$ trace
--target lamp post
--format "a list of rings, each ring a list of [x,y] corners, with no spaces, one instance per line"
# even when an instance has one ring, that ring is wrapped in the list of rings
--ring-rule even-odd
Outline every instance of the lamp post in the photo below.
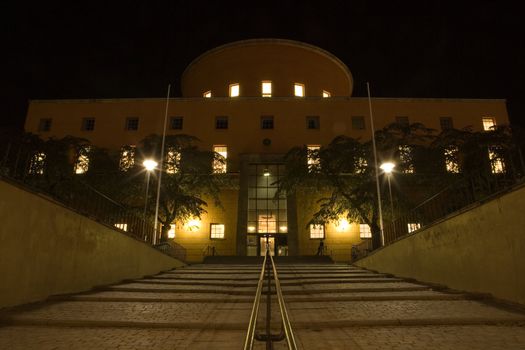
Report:
[[[148,201],[149,183],[151,171],[152,173],[158,164],[156,161],[150,159],[146,159],[143,163],[143,165],[146,170],[146,185],[145,202],[144,207],[143,218],[142,233],[144,237],[144,239],[146,239],[145,228],[146,223],[147,207]]]
[[[391,212],[391,219],[393,231],[393,232],[395,236],[395,225],[393,224],[394,218],[394,209],[392,196],[391,185],[391,175],[393,170],[395,166],[395,164],[391,162],[384,162],[380,167],[384,172],[387,176],[390,200]]]

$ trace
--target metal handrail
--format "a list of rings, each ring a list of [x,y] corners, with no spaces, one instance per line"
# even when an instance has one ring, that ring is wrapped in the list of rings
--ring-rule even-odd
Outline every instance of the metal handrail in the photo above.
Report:
[[[273,270],[274,275],[275,287],[278,299],[279,306],[280,310],[282,324],[284,329],[286,339],[289,349],[294,350],[298,349],[296,343],[292,328],[290,323],[288,314],[281,288],[280,282],[278,278],[278,273],[273,258],[270,254],[270,258]]]
[[[266,341],[266,349],[273,349],[272,342],[286,339],[289,350],[296,350],[297,346],[289,318],[276,268],[274,260],[270,253],[268,245],[266,245],[266,250],[264,259],[258,283],[255,299],[253,304],[252,311],[244,345],[244,350],[253,350],[254,340],[262,340]],[[281,331],[279,335],[274,335],[270,334],[271,300],[271,287],[270,270],[267,271],[268,283],[266,333],[265,335],[256,334],[256,326],[260,302],[264,280],[264,276],[269,255],[272,268],[276,292],[281,316]]]
[[[248,329],[245,340],[244,347],[245,350],[249,350],[253,349],[254,342],[255,338],[255,333],[256,325],[259,309],[261,295],[263,286],[265,269],[268,253],[268,251],[266,251],[257,287],[255,299],[252,308]]]

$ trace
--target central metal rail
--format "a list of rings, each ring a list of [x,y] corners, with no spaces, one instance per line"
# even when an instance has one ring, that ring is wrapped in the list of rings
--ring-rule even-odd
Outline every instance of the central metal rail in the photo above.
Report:
[[[293,332],[284,300],[274,260],[270,253],[269,246],[267,242],[265,251],[265,255],[260,274],[247,332],[245,340],[244,349],[249,350],[253,349],[255,340],[266,342],[266,349],[273,349],[273,342],[278,341],[286,340],[289,349],[296,350],[297,347]],[[271,297],[272,293],[271,286],[272,282],[271,277],[273,271],[275,288],[279,306],[281,318],[281,329],[279,334],[271,334]],[[267,297],[266,304],[266,314],[265,331],[262,333],[256,332],[256,328],[260,303],[264,282],[265,272],[266,274],[267,286],[266,293]]]

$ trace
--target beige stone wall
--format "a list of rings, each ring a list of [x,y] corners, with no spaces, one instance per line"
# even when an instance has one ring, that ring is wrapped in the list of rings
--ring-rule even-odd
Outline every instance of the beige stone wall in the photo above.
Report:
[[[184,265],[179,261],[164,255],[148,245],[74,212],[40,195],[31,193],[0,180],[0,307],[4,307],[41,300],[51,295],[83,291],[98,285],[112,284],[126,278],[137,278]]]
[[[525,185],[518,189],[421,231],[397,242],[357,262],[359,266],[383,272],[391,273],[401,276],[414,278],[421,281],[443,284],[451,288],[473,292],[490,293],[498,298],[525,304]]]

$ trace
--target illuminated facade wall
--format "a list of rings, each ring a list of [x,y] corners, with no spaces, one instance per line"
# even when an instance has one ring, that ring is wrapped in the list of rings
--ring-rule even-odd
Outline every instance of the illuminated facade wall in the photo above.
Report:
[[[364,140],[369,139],[371,134],[367,98],[351,97],[353,85],[352,75],[346,66],[334,56],[321,49],[305,44],[282,40],[249,40],[220,47],[202,55],[189,65],[182,77],[183,98],[170,98],[168,114],[168,134],[189,134],[201,140],[200,148],[211,150],[216,146],[226,146],[228,154],[227,171],[238,184],[238,190],[225,190],[222,195],[224,209],[210,207],[197,230],[189,230],[184,223],[177,223],[175,241],[187,248],[190,260],[199,262],[208,246],[214,246],[219,255],[254,254],[259,253],[259,217],[262,213],[263,199],[256,196],[272,190],[250,186],[250,174],[263,173],[266,167],[277,168],[281,158],[290,148],[300,145],[326,145],[336,136],[343,134]],[[161,98],[131,99],[31,101],[25,125],[26,131],[38,134],[42,137],[63,137],[69,135],[86,138],[94,145],[118,151],[122,146],[135,145],[149,134],[162,134],[166,100]],[[374,121],[377,130],[400,119],[420,123],[437,130],[451,123],[453,127],[459,129],[470,126],[475,130],[482,130],[489,117],[497,124],[508,124],[505,100],[393,98],[373,98]],[[266,226],[266,230],[275,236],[276,254],[280,246],[282,254],[300,255],[315,254],[319,239],[310,239],[310,232],[305,226],[315,208],[315,198],[298,197],[283,199],[275,210],[279,218]],[[338,260],[350,260],[350,246],[360,241],[358,223],[351,223],[343,229],[330,224],[323,228],[328,251]],[[210,239],[210,223],[225,223],[225,239]],[[304,85],[304,97],[295,97],[295,84]],[[238,84],[239,97],[229,97],[231,84]],[[271,81],[271,91],[268,86],[263,84]]]

